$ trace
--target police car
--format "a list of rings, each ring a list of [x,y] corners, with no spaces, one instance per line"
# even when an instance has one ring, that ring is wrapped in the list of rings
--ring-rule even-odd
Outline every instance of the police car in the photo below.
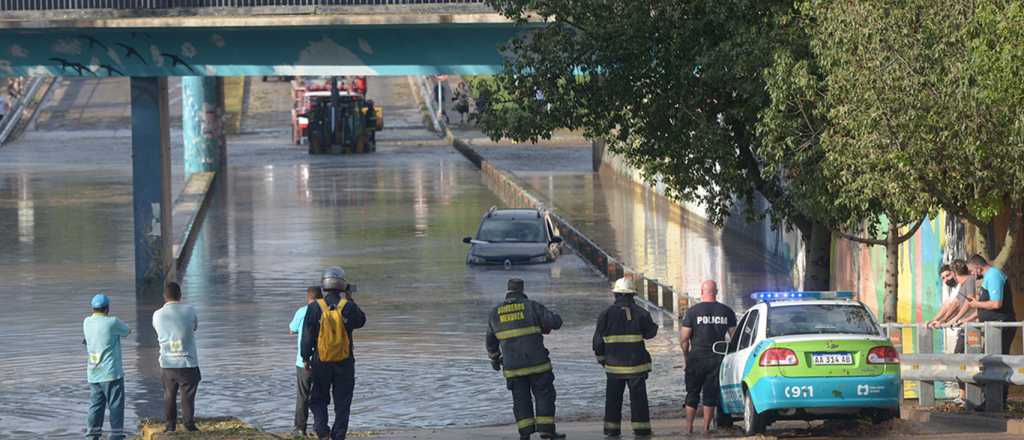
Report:
[[[713,351],[724,356],[720,371],[721,403],[718,413],[718,425],[727,427],[737,418],[744,420],[746,435],[761,434],[773,421],[795,419],[806,420],[865,415],[879,421],[899,417],[900,371],[898,353],[882,332],[870,311],[849,292],[756,292],[751,297],[759,302],[745,313],[738,322],[734,336],[730,341],[716,343]]]

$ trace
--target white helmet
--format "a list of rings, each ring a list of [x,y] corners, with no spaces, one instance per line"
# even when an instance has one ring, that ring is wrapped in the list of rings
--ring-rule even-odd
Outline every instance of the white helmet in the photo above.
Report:
[[[613,289],[613,293],[618,294],[622,294],[635,295],[636,292],[633,280],[628,278],[619,278],[614,284]]]
[[[345,278],[345,271],[340,267],[330,267],[325,270],[321,279],[321,288],[325,291],[344,291],[348,288],[348,284]]]

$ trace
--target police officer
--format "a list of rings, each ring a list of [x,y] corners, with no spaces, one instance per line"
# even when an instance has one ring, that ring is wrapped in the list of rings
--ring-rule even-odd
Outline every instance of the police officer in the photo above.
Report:
[[[654,338],[658,329],[649,312],[635,302],[635,288],[631,279],[622,278],[613,283],[614,304],[599,315],[593,339],[593,348],[598,362],[605,368],[607,379],[604,424],[604,435],[609,436],[621,436],[621,413],[625,388],[629,388],[631,411],[631,425],[636,437],[645,438],[652,435],[646,386],[646,380],[651,368],[651,357],[645,346],[644,340]]]
[[[342,440],[346,438],[355,381],[352,332],[365,326],[366,316],[351,297],[355,287],[346,281],[344,270],[339,267],[332,267],[325,270],[320,283],[325,297],[308,305],[303,324],[301,354],[306,368],[312,371],[313,383],[310,395],[310,409],[314,416],[315,428],[319,439]],[[328,428],[327,406],[334,398],[335,420],[333,426]]]
[[[543,345],[543,335],[562,327],[562,320],[559,315],[550,311],[540,303],[528,299],[524,292],[524,283],[522,279],[515,278],[508,281],[508,289],[505,301],[492,311],[489,318],[489,326],[486,336],[486,347],[493,367],[496,371],[504,368],[503,374],[513,395],[513,409],[521,440],[529,439],[532,433],[540,432],[543,439],[564,439],[566,435],[556,432],[554,423],[556,392],[553,383],[554,377],[548,351]],[[532,398],[536,398],[536,414],[534,408]]]
[[[717,283],[712,280],[705,280],[701,285],[701,302],[688,309],[681,323],[680,332],[680,346],[685,356],[685,383],[686,391],[685,404],[688,434],[693,434],[693,425],[698,406],[703,406],[704,428],[706,433],[711,431],[711,425],[720,397],[719,370],[723,356],[714,353],[712,348],[714,343],[731,339],[737,324],[735,314],[731,308],[717,301],[718,289]]]

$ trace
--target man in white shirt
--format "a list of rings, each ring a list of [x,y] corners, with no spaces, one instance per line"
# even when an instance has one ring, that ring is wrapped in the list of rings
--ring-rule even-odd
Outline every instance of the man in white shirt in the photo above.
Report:
[[[153,314],[153,326],[156,331],[160,347],[159,363],[162,370],[161,379],[164,389],[164,400],[166,432],[176,431],[177,413],[176,401],[179,387],[181,391],[182,421],[187,431],[197,431],[194,415],[194,404],[198,385],[201,379],[194,333],[198,327],[198,318],[192,305],[182,303],[180,286],[172,281],[166,287],[164,293],[165,305]]]

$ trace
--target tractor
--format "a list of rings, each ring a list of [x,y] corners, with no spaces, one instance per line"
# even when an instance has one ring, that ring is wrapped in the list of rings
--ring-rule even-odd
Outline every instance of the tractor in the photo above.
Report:
[[[305,141],[308,146],[309,154],[335,154],[368,153],[376,150],[376,132],[383,128],[381,110],[375,107],[374,102],[366,99],[365,78],[355,78],[347,89],[339,88],[337,77],[331,77],[326,84],[318,84],[306,85],[304,80],[293,82],[293,93],[295,100],[293,111],[293,141],[298,145]]]

